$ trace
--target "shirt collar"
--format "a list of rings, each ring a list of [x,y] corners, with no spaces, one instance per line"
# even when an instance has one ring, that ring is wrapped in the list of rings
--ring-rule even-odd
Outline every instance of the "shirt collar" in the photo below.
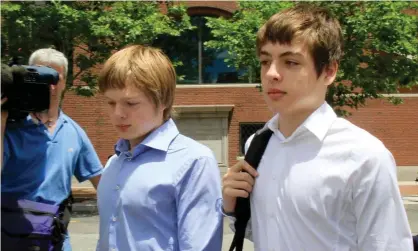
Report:
[[[133,151],[135,156],[136,150],[144,146],[158,150],[162,151],[167,152],[172,141],[179,133],[179,132],[173,120],[170,119],[156,129],[143,140]],[[121,152],[125,152],[129,151],[129,141],[124,139],[119,139],[115,146],[115,152],[118,156]]]
[[[57,126],[59,123],[60,122],[67,122],[66,116],[65,115],[62,111],[62,109],[59,109],[58,112],[58,117],[56,123]],[[35,125],[39,125],[35,123],[34,122],[30,114],[28,114],[23,123],[24,123],[25,126]]]
[[[321,141],[323,140],[332,124],[337,117],[333,109],[325,102],[308,117],[295,131],[288,139],[289,140],[300,134],[303,129],[307,129],[309,131],[314,135]],[[266,123],[265,127],[267,127],[275,133],[280,138],[284,140],[284,137],[278,129],[278,120],[280,115],[276,114],[275,116]]]

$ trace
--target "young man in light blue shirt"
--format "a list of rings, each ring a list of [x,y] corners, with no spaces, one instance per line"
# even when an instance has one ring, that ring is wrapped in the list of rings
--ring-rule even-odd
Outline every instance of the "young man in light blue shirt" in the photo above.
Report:
[[[104,94],[110,119],[120,137],[115,147],[115,155],[107,162],[98,190],[98,205],[100,217],[100,234],[97,251],[112,250],[129,251],[158,250],[171,251],[200,250],[214,251],[221,250],[222,240],[223,216],[215,210],[217,199],[221,197],[220,173],[213,152],[205,146],[180,134],[171,116],[176,82],[175,71],[169,59],[158,49],[136,45],[125,48],[113,55],[105,64],[100,74],[99,83],[100,91]]]

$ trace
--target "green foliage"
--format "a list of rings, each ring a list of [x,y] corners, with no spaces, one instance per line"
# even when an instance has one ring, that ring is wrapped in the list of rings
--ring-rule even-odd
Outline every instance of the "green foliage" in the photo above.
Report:
[[[290,7],[293,3],[285,2],[273,2],[249,1],[247,2],[240,2],[240,9],[230,19],[220,18],[208,18],[207,26],[211,28],[214,39],[205,43],[206,46],[222,51],[226,49],[229,53],[229,57],[225,61],[231,66],[233,66],[237,69],[247,68],[249,73],[248,78],[248,82],[259,81],[258,77],[259,73],[259,63],[255,53],[255,49],[256,35],[257,31],[270,16],[284,8]]]
[[[39,48],[53,47],[63,52],[69,60],[69,71],[67,85],[72,89],[74,80],[86,82],[87,86],[73,88],[81,95],[92,95],[96,89],[97,72],[95,67],[101,64],[115,51],[129,44],[137,43],[142,44],[161,45],[173,55],[179,52],[177,56],[172,57],[175,65],[183,69],[189,67],[191,56],[198,54],[188,45],[187,36],[194,28],[184,6],[171,2],[166,2],[167,13],[162,13],[160,7],[161,1],[55,1],[38,2],[2,2],[2,25],[1,42],[2,62],[8,62],[11,55],[23,56],[25,64],[31,52]],[[396,93],[399,86],[408,87],[418,84],[418,16],[405,14],[405,10],[418,9],[418,2],[341,2],[325,2],[313,1],[312,3],[328,7],[340,20],[345,38],[344,55],[335,84],[330,87],[326,99],[340,115],[347,115],[345,108],[357,108],[365,103],[366,99],[381,98],[383,93]],[[228,51],[227,64],[236,68],[249,70],[247,78],[250,83],[259,82],[259,64],[255,52],[256,32],[271,15],[296,3],[277,1],[241,1],[239,10],[235,12],[230,19],[207,17],[207,25],[212,31],[212,38],[205,43],[206,48],[221,51]],[[390,101],[396,104],[402,102],[400,98],[388,97]],[[182,37],[187,39],[180,44],[176,38]]]
[[[161,13],[159,2],[125,1],[55,1],[41,3],[29,2],[2,2],[2,62],[10,61],[10,56],[18,55],[23,57],[25,63],[32,52],[37,49],[47,47],[52,47],[64,53],[69,60],[70,67],[67,82],[68,88],[73,88],[78,94],[88,96],[93,95],[96,88],[97,75],[91,70],[102,63],[116,50],[130,44],[150,44],[159,35],[178,36],[185,30],[192,28],[185,7],[181,5],[167,4],[167,14]],[[85,82],[88,86],[78,87],[73,87],[75,78]]]
[[[346,107],[355,108],[364,105],[366,100],[372,98],[381,98],[383,93],[396,93],[399,86],[406,86],[418,85],[418,20],[416,16],[405,14],[405,10],[418,9],[418,2],[316,2],[312,3],[327,7],[336,15],[342,26],[345,39],[344,55],[335,84],[330,87],[327,96],[327,100],[340,115],[348,115]],[[255,2],[240,2],[240,8],[231,19],[219,18],[208,18],[208,24],[213,30],[214,39],[205,44],[210,47],[218,50],[229,49],[229,58],[227,63],[238,68],[248,68],[250,73],[249,81],[259,81],[259,64],[255,55],[255,47],[256,33],[259,28],[273,14],[296,3],[294,2],[281,2],[257,1]],[[389,101],[395,104],[402,102],[399,98],[390,97]],[[342,81],[350,84],[341,84]]]

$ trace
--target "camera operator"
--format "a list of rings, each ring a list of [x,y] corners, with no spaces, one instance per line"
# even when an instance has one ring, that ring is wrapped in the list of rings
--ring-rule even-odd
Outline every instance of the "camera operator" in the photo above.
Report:
[[[18,199],[23,199],[53,205],[61,205],[71,200],[71,179],[73,174],[80,183],[88,179],[96,189],[103,169],[102,165],[88,137],[83,129],[60,109],[61,96],[65,88],[68,66],[68,61],[64,54],[53,49],[39,49],[30,56],[29,65],[47,66],[57,71],[59,75],[59,79],[57,85],[50,85],[50,107],[46,112],[30,113],[21,125],[12,127],[7,121],[8,113],[2,110],[1,123],[3,151],[2,162],[1,195]],[[62,250],[69,251],[71,247],[67,230],[65,228],[62,246]],[[7,97],[2,97],[1,104],[7,103]],[[6,227],[2,221],[2,228]]]

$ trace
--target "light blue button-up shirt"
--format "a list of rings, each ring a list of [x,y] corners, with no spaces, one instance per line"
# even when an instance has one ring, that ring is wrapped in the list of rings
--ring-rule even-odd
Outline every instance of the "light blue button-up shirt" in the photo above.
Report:
[[[110,158],[103,173],[98,189],[98,203],[100,219],[100,233],[97,250],[142,251],[160,250],[169,251],[204,251],[220,251],[222,246],[223,216],[216,209],[216,202],[221,196],[220,174],[217,162],[211,150],[205,146],[179,133],[174,121],[170,119],[152,133],[130,153],[128,140],[119,140],[115,147],[116,155]]]

